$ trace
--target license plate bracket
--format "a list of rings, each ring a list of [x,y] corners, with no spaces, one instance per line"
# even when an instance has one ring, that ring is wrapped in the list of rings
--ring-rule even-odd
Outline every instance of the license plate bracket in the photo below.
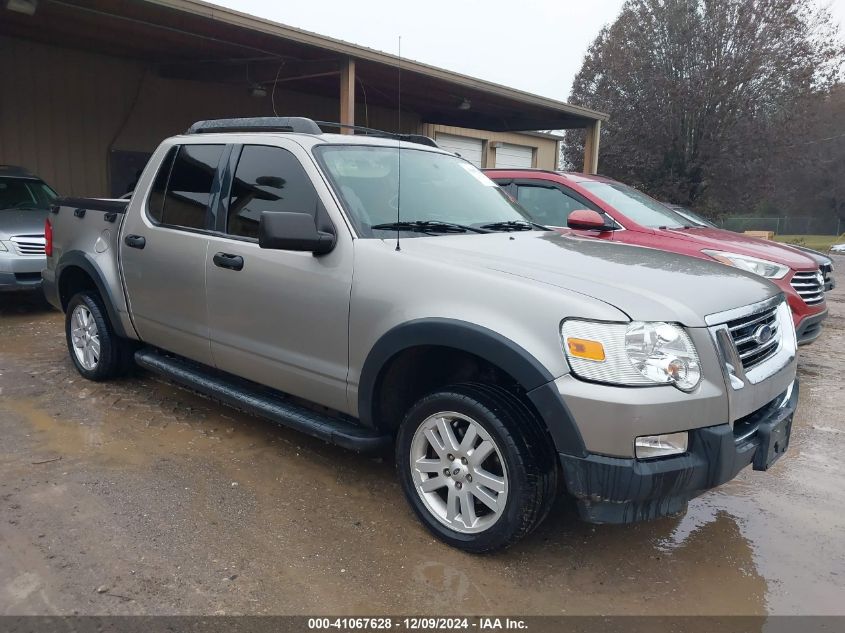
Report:
[[[793,419],[793,415],[789,415],[775,423],[761,425],[757,433],[760,443],[754,457],[753,470],[766,471],[786,452],[789,444]]]

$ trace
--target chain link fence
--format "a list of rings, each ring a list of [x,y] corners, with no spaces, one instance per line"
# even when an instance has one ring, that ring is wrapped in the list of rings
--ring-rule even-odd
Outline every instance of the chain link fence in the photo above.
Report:
[[[845,221],[838,217],[797,216],[783,217],[769,217],[736,216],[724,218],[717,223],[724,229],[738,232],[751,231],[770,231],[780,235],[841,235],[845,229]]]

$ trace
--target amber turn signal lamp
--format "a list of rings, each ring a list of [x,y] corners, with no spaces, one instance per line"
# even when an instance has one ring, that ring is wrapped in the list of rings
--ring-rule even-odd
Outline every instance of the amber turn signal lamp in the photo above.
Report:
[[[598,361],[605,361],[605,353],[602,344],[599,342],[585,339],[573,338],[567,338],[567,346],[569,355],[575,357]]]

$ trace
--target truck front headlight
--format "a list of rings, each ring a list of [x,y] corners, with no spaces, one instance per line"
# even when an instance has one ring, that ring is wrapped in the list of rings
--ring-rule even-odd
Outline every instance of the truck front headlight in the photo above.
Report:
[[[687,333],[680,327],[672,324],[660,322],[632,322],[627,329],[625,339],[625,348],[631,362],[642,374],[655,382],[662,383],[670,382],[686,392],[696,387],[701,378],[701,374],[697,352]]]
[[[641,386],[661,384],[671,384],[684,391],[692,391],[701,381],[701,371],[698,354],[689,336],[680,325],[662,322],[606,323],[571,319],[563,322],[561,326],[561,336],[566,357],[574,373],[581,378],[601,382],[631,386]]]
[[[4,243],[1,240],[0,242],[0,252],[8,252],[8,250]]]

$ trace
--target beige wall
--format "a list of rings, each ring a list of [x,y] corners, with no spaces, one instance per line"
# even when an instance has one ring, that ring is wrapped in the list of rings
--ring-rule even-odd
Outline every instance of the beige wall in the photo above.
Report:
[[[535,149],[533,167],[550,170],[557,169],[558,159],[558,141],[533,135],[510,132],[495,132],[434,124],[421,124],[421,133],[435,139],[437,132],[448,134],[485,140],[482,167],[491,168],[495,166],[495,149],[492,142],[497,141],[512,144],[531,147]]]
[[[13,39],[0,37],[0,58],[4,67],[3,89],[0,93],[0,163],[26,167],[43,178],[63,195],[84,196],[109,196],[109,156],[112,149],[151,152],[166,137],[183,132],[193,121],[209,118],[245,116],[265,116],[273,114],[270,97],[258,98],[250,96],[246,82],[243,86],[163,79],[139,62]],[[305,116],[321,120],[338,121],[338,100],[279,89],[276,93],[276,108],[280,115]],[[358,124],[391,129],[396,125],[396,111],[375,107],[364,109],[360,103],[356,111]],[[419,117],[403,112],[402,128],[416,133],[419,128]]]
[[[0,93],[0,163],[26,167],[46,180],[62,195],[85,196],[109,196],[109,155],[113,149],[151,153],[163,138],[183,132],[191,123],[199,119],[242,116],[272,116],[271,98],[254,98],[248,92],[248,84],[234,85],[163,79],[140,62],[9,38],[0,37],[0,59],[4,68],[3,89]],[[514,133],[497,133],[421,123],[417,114],[402,112],[401,129],[434,137],[437,131],[486,139],[486,166],[496,164],[490,140],[535,147],[536,167],[554,169],[557,157],[555,140]],[[275,94],[278,114],[334,121],[339,119],[338,100],[279,89]],[[356,105],[356,123],[390,131],[397,126],[396,110],[375,107],[365,108],[360,97]]]
[[[70,195],[102,194],[107,191],[106,164],[109,146],[120,130],[134,98],[143,69],[140,65],[123,60],[88,55],[71,50],[59,49],[17,40],[0,38],[0,57],[3,69],[3,88],[0,92],[0,164],[22,165],[37,173],[62,193]]]

